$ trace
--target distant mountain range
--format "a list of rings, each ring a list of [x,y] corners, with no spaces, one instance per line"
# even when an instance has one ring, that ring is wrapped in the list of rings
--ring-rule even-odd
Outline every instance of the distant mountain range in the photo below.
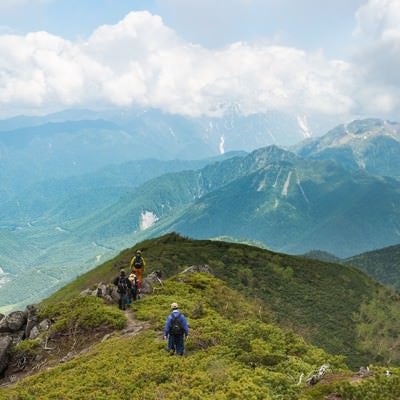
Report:
[[[400,183],[396,175],[397,158],[391,153],[378,165],[372,156],[380,153],[373,146],[390,138],[397,143],[397,124],[374,120],[362,120],[336,128],[320,139],[297,146],[294,153],[275,146],[264,147],[249,153],[230,153],[220,158],[190,161],[137,160],[99,168],[83,175],[84,167],[78,175],[46,179],[27,186],[27,181],[12,196],[10,191],[0,204],[0,265],[10,280],[1,287],[0,304],[11,304],[45,295],[95,264],[137,241],[173,231],[196,238],[212,238],[229,237],[233,240],[258,243],[273,250],[296,254],[319,250],[343,258],[367,251],[400,243]],[[76,136],[90,150],[90,140],[86,143],[82,138],[98,135],[97,148],[113,150],[124,147],[107,129],[117,129],[116,123],[93,120],[75,121],[54,137],[72,140]],[[39,145],[44,148],[54,133],[20,127],[20,141],[6,131],[0,132],[0,142],[17,158],[11,150]],[[46,163],[52,153],[49,149],[38,162]],[[344,162],[343,153],[352,154],[353,163]],[[37,272],[35,277],[22,274],[28,270]],[[122,128],[121,135],[130,141],[131,137]],[[129,145],[120,152],[128,157]],[[150,112],[141,121],[149,124]],[[84,125],[88,129],[84,135],[79,128]],[[103,132],[96,124],[109,127]],[[48,121],[49,126],[64,123]],[[115,149],[111,144],[114,139],[118,145]],[[122,121],[128,125],[131,117]],[[36,134],[46,139],[38,140]],[[81,147],[81,156],[86,151]]]
[[[395,245],[357,255],[344,260],[345,263],[355,266],[361,269],[372,277],[386,285],[394,288],[400,291],[400,245]]]
[[[310,135],[312,130],[305,118],[277,112],[247,115],[242,114],[239,107],[234,105],[225,108],[224,113],[219,117],[203,117],[193,118],[165,113],[155,109],[136,109],[125,111],[96,112],[87,110],[71,110],[40,117],[16,117],[0,122],[0,202],[8,200],[27,186],[46,179],[74,176],[94,171],[110,164],[117,165],[127,161],[149,159],[169,160],[174,159],[192,160],[212,157],[226,152],[240,150],[250,151],[269,144],[292,145]]]
[[[368,119],[364,120],[357,120],[347,124],[341,125],[330,131],[325,135],[319,138],[313,138],[301,143],[293,148],[298,155],[304,158],[309,158],[323,160],[329,159],[334,160],[349,169],[356,169],[360,168],[371,174],[396,178],[400,180],[400,124],[396,122],[385,121],[378,119]]]

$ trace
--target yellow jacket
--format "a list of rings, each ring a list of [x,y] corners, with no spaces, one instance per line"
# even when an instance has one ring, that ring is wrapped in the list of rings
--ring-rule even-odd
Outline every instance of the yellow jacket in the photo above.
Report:
[[[141,264],[141,268],[143,271],[146,264],[144,259],[143,256],[139,255],[134,255],[131,260],[130,263],[130,268],[134,267],[136,268],[139,266],[135,266],[135,262],[138,256],[140,258]]]

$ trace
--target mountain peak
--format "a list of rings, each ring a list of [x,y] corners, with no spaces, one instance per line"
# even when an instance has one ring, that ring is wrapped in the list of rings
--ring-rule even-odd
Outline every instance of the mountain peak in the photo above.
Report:
[[[338,162],[347,168],[354,169],[360,168],[376,175],[388,176],[398,178],[400,169],[400,124],[396,122],[370,118],[372,119],[355,120],[347,124],[340,125],[330,131],[325,135],[314,140],[304,142],[296,149],[296,153],[303,158],[324,159],[332,159]]]

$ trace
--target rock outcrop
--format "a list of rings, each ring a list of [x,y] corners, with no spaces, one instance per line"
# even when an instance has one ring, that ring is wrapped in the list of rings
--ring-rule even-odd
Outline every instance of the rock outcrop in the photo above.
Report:
[[[35,339],[39,336],[41,332],[46,331],[50,328],[50,321],[46,319],[42,321],[39,320],[38,311],[37,307],[33,305],[28,305],[25,311],[15,311],[6,316],[1,314],[2,318],[0,320],[0,375],[2,375],[9,365],[11,359],[10,355],[11,348],[26,339]]]
[[[203,265],[194,265],[187,268],[183,271],[181,272],[182,274],[191,273],[207,273],[213,275],[212,269],[211,269],[209,265],[205,264]]]
[[[12,344],[12,337],[8,335],[4,336],[0,336],[0,374],[2,374],[7,367],[10,359],[10,351],[9,351]]]
[[[154,292],[155,288],[158,288],[164,284],[162,284],[161,275],[162,277],[161,271],[154,271],[142,280],[141,293],[144,294],[150,294]]]

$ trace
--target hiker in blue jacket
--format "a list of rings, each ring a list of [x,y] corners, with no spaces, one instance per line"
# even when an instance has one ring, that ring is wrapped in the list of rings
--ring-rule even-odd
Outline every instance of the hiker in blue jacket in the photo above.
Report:
[[[180,313],[178,304],[174,302],[171,305],[172,312],[168,317],[166,321],[164,332],[164,339],[168,339],[168,350],[170,353],[170,355],[176,354],[182,356],[184,352],[184,341],[188,336],[188,324],[184,315]]]

